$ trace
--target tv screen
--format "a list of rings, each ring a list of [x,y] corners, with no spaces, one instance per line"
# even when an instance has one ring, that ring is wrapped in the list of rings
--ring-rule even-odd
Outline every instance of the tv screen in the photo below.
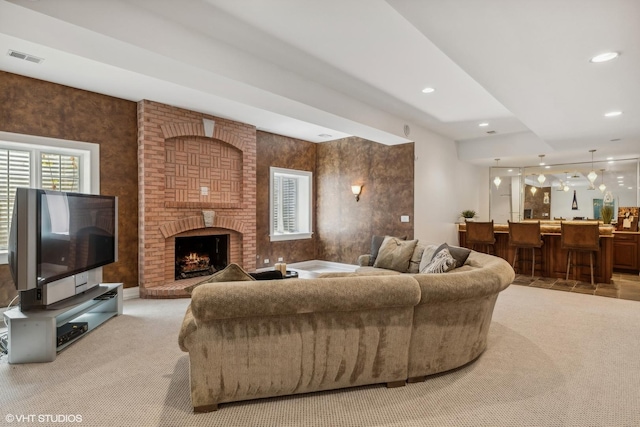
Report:
[[[61,279],[75,277],[75,287],[79,290],[85,278],[77,275],[117,261],[117,197],[64,192],[24,188],[18,188],[16,192],[9,241],[9,264],[16,288],[21,291],[31,290],[53,282],[59,284]],[[90,283],[88,287],[96,284]]]
[[[115,262],[115,244],[116,234],[115,197],[70,193],[66,193],[40,190],[38,199],[37,238],[37,269],[38,285],[46,284],[64,277]]]

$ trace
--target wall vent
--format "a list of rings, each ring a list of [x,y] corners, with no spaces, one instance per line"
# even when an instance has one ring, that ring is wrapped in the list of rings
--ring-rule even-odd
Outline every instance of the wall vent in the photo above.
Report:
[[[497,132],[493,130],[485,132],[488,134],[496,134]]]
[[[40,64],[44,59],[35,56],[20,52],[12,50],[8,50],[8,55],[12,57],[27,61],[38,64]]]

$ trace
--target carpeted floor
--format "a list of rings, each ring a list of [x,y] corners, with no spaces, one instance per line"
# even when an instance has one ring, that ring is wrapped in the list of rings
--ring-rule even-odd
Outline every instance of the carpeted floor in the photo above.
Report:
[[[189,395],[188,356],[177,347],[177,335],[188,300],[127,300],[124,315],[109,321],[59,354],[55,362],[42,364],[8,365],[6,357],[0,358],[0,425],[163,426],[529,426],[639,426],[640,422],[640,308],[639,302],[520,286],[511,286],[499,296],[490,332],[488,349],[478,360],[456,371],[430,378],[425,382],[392,389],[377,385],[351,389],[226,404],[217,412],[192,415]],[[37,417],[54,416],[70,419],[69,415],[81,415],[81,423],[40,423]],[[8,422],[12,417],[32,416],[33,422]]]

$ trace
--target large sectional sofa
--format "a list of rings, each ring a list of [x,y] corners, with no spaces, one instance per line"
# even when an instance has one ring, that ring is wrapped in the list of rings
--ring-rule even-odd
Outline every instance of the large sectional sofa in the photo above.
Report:
[[[472,252],[463,266],[447,273],[429,274],[405,274],[366,267],[354,273],[335,274],[320,278],[207,283],[193,289],[191,304],[185,316],[179,338],[180,349],[189,353],[192,404],[195,412],[215,411],[220,403],[381,383],[393,386],[423,380],[426,376],[457,368],[475,359],[484,351],[494,306],[499,293],[512,282],[515,273],[507,262],[494,256]]]

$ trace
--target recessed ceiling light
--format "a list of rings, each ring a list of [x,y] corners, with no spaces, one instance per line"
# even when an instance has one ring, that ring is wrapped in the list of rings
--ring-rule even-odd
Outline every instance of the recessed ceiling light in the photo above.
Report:
[[[607,160],[613,160],[613,157],[607,157],[606,161]]]
[[[618,185],[622,187],[625,185],[622,183],[621,183]]]
[[[623,176],[618,176],[617,179],[622,179],[625,177]]]
[[[610,61],[618,57],[620,53],[616,52],[605,52],[607,53],[600,54],[595,56],[590,59],[590,62],[595,63],[600,63]]]
[[[435,89],[431,87],[427,87],[422,90],[423,93],[432,93],[436,90]]]
[[[508,172],[513,172],[513,169],[508,169]]]
[[[634,188],[632,187],[628,187],[629,190],[632,190]]]
[[[479,123],[478,126],[480,127],[484,127],[489,126],[489,123],[485,122],[481,123]]]
[[[622,111],[614,111],[603,114],[606,117],[613,117],[618,116],[622,114]]]
[[[610,160],[609,162],[608,160],[608,164],[613,164],[614,162],[614,160]]]
[[[544,167],[546,168],[544,169],[549,169],[552,167],[548,165]]]

